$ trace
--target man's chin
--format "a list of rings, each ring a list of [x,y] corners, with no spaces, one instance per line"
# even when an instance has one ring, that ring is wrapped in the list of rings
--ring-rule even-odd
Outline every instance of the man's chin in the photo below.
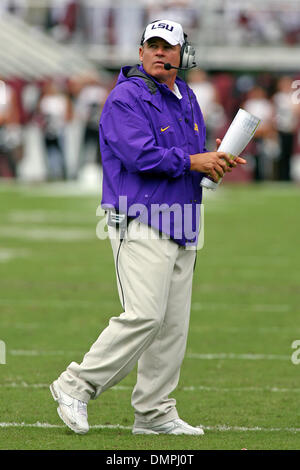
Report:
[[[168,72],[163,67],[155,67],[151,69],[150,75],[154,78],[159,82],[165,82],[168,78]]]

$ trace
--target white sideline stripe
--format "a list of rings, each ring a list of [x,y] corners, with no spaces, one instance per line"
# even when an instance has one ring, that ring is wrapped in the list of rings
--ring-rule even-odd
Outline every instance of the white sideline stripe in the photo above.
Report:
[[[221,387],[199,386],[191,386],[187,387],[183,387],[182,390],[185,391],[207,391],[212,392],[210,391],[221,392],[272,392],[277,393],[275,392],[284,393],[291,392],[298,393],[300,392],[300,388],[290,388],[268,387],[233,387],[231,388]]]
[[[186,358],[193,359],[211,360],[220,359],[227,359],[250,360],[287,360],[292,358],[288,355],[264,354],[253,354],[247,353],[243,354],[229,353],[212,353],[206,354],[190,353],[186,355]]]
[[[279,326],[261,327],[248,326],[246,327],[228,327],[224,326],[206,325],[197,326],[193,325],[192,329],[192,333],[198,332],[211,331],[220,331],[224,333],[234,333],[245,332],[259,333],[263,334],[268,333],[289,332],[296,333],[300,332],[300,328],[284,326],[280,327]]]
[[[80,352],[79,351],[75,352],[76,351],[59,351],[61,350],[53,351],[48,351],[28,350],[15,350],[11,349],[13,350],[8,350],[7,353],[14,356],[47,356],[66,355],[70,355],[80,354]]]
[[[65,182],[56,182],[49,184],[42,184],[37,187],[33,188],[29,186],[24,186],[19,188],[20,191],[26,195],[32,196],[33,195],[48,197],[53,197],[57,198],[64,197],[87,197],[96,196],[101,197],[101,173],[99,174],[98,168],[95,168],[94,172],[97,176],[97,182],[93,181],[81,181],[71,182],[73,181]]]
[[[9,249],[0,248],[0,262],[7,262],[16,258],[20,258],[25,257],[30,255],[32,253],[28,250],[23,250],[15,249],[7,248]]]
[[[54,299],[49,299],[45,300],[41,299],[10,299],[0,298],[0,305],[27,305],[32,306],[36,305],[47,306],[58,308],[72,307],[78,305],[85,307],[99,306],[99,300],[92,301],[77,299],[74,300],[70,299],[66,299],[62,301]],[[114,305],[118,306],[118,301],[111,300],[101,300],[101,305],[110,305],[108,306]]]
[[[45,226],[42,228],[24,228],[17,226],[5,226],[0,228],[0,237],[18,238],[43,241],[52,240],[62,241],[83,240],[96,239],[96,235],[94,234],[92,230],[83,229],[61,228],[54,228],[51,226]]]
[[[0,422],[0,428],[3,427],[3,428],[10,427],[21,427],[42,428],[64,428],[67,426],[54,424],[35,422],[37,423],[28,423],[20,422],[22,423],[12,422],[10,423]],[[118,425],[98,425],[90,426],[90,429],[120,429],[131,430],[133,426],[125,426],[117,424]]]
[[[46,384],[45,383],[29,384],[27,382],[23,381],[18,383],[16,382],[0,383],[0,387],[7,388],[38,388],[36,389],[43,388],[49,388],[50,383]],[[112,390],[118,391],[123,390],[132,390],[134,386],[127,386],[117,385],[113,387],[110,389]]]
[[[300,393],[300,388],[282,388],[274,386],[272,387],[268,386],[268,387],[219,387],[203,386],[195,386],[191,385],[193,386],[180,387],[179,390],[186,391],[204,391],[213,392],[211,391],[220,392],[262,392],[283,393],[287,393],[291,392],[296,393]],[[24,381],[18,383],[16,382],[0,383],[0,387],[7,388],[25,388],[48,389],[50,384],[41,383],[33,384],[35,383],[29,384]],[[110,390],[118,391],[122,391],[133,390],[133,386],[129,386],[115,385]]]
[[[219,359],[227,359],[250,360],[290,360],[291,356],[287,355],[265,354],[258,354],[246,353],[242,354],[230,353],[188,353],[186,356],[187,359],[214,360]],[[53,351],[31,350],[18,350],[12,349],[7,351],[8,354],[15,356],[44,356],[67,355],[72,355],[83,354],[79,351],[65,351],[61,350]]]
[[[202,311],[209,310],[227,310],[231,311],[234,308],[238,308],[256,312],[273,312],[278,313],[292,311],[294,308],[295,312],[298,307],[286,304],[278,305],[268,304],[230,304],[206,302],[197,303],[192,303],[192,310]],[[64,308],[67,306],[82,305],[88,307],[99,305],[99,300],[74,299],[64,299],[63,301],[56,299],[49,299],[45,300],[41,299],[26,299],[0,298],[0,304],[8,305],[13,304],[46,305],[50,305],[56,308]],[[257,327],[228,327],[203,326],[199,327],[199,331],[210,329],[213,330],[222,329],[222,331],[235,331],[255,329],[257,331],[276,331],[289,330],[294,332],[295,328],[283,326]],[[105,299],[101,300],[101,304],[118,306],[118,300],[113,300]],[[23,252],[24,256],[30,253]]]
[[[81,224],[85,222],[94,222],[90,215],[84,215],[76,213],[71,213],[62,211],[54,210],[34,210],[30,211],[26,210],[27,211],[13,211],[8,214],[8,218],[9,222],[14,223],[25,223],[27,224],[32,223],[36,224],[43,223],[74,223],[74,224],[79,223]],[[250,261],[253,258],[249,257]],[[272,260],[268,258],[269,262]]]
[[[254,332],[264,334],[288,332],[295,333],[300,333],[300,328],[285,326],[275,326],[257,327],[253,326],[241,327],[233,327],[209,325],[205,325],[197,326],[193,325],[191,333],[210,331],[220,331],[224,333]],[[78,300],[63,300],[63,301],[35,299],[6,299],[0,298],[0,305],[13,305],[17,304],[36,305],[45,305],[49,307],[62,308],[71,307],[75,305],[79,305],[85,307],[92,307],[99,304],[99,302],[76,299]],[[26,329],[30,329],[45,328],[45,324],[36,322],[32,323],[31,322],[25,323],[20,322],[16,323],[12,320],[10,321],[0,322],[0,327]],[[118,301],[109,300],[105,300],[100,302],[103,305],[114,306],[115,304],[118,309]]]
[[[252,431],[257,432],[300,432],[300,428],[291,428],[287,427],[281,428],[267,428],[257,426],[253,427],[233,426],[223,425],[208,426],[198,425],[205,430],[221,431],[222,432],[227,431],[248,432]],[[35,422],[37,423],[13,422],[0,422],[0,428],[16,427],[27,428],[42,428],[47,429],[60,428],[64,428],[67,426],[54,424]],[[99,424],[90,426],[90,429],[116,429],[131,430],[133,426],[124,426],[119,424],[113,425],[103,425]]]
[[[192,310],[210,310],[214,309],[218,310],[231,310],[237,308],[244,309],[257,312],[263,311],[264,312],[286,312],[292,309],[292,306],[287,304],[250,304],[228,303],[230,304],[223,303],[201,302],[194,302],[191,306]]]
[[[287,427],[283,428],[267,428],[256,426],[258,427],[249,427],[229,426],[225,425],[207,426],[203,426],[199,425],[205,430],[214,430],[223,432],[224,431],[251,432],[249,431],[272,432],[300,432],[300,428],[291,428]]]

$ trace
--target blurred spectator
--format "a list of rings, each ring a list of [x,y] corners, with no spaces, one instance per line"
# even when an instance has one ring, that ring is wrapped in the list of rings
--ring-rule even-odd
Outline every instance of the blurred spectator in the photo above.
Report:
[[[15,177],[17,173],[17,164],[20,160],[22,156],[22,129],[20,123],[20,116],[16,92],[11,86],[0,79],[0,177]]]
[[[7,12],[15,15],[21,17],[25,17],[28,7],[28,0],[1,0],[0,7],[0,17],[2,12],[3,13]]]
[[[273,96],[273,102],[275,106],[275,112],[276,124],[278,132],[280,150],[278,172],[278,180],[287,181],[291,180],[290,167],[290,163],[293,152],[297,128],[299,124],[299,105],[294,103],[292,97],[293,91],[292,87],[293,79],[288,76],[283,76],[278,80],[277,91]]]
[[[191,40],[192,31],[199,26],[199,8],[195,7],[195,3],[191,0],[144,0],[146,8],[146,13],[145,24],[146,24],[157,19],[161,19],[168,18],[180,23],[183,27],[185,33],[189,36],[189,40]]]
[[[101,157],[99,143],[99,123],[102,109],[107,96],[107,88],[102,84],[100,76],[95,74],[91,74],[81,78],[80,91],[79,90],[75,106],[76,116],[80,118],[84,129],[83,131],[82,146],[80,154],[79,166],[78,171],[87,163],[95,163],[101,166]]]
[[[144,21],[144,7],[142,3],[134,1],[130,2],[119,1],[114,4],[114,8],[112,9],[111,26],[113,33],[111,37],[113,40],[113,44],[117,46],[120,57],[126,59],[132,50],[140,43],[141,33],[145,24]]]
[[[130,0],[69,0],[1,0],[0,5],[0,12],[9,12],[26,19],[30,23],[40,27],[40,21],[44,23],[43,27],[52,33],[55,38],[60,41],[69,41],[75,38],[84,43],[104,45],[116,45],[121,47],[121,56],[125,54],[137,44],[139,32],[144,25],[156,19],[170,18],[182,24],[185,31],[189,36],[190,41],[196,42],[201,34],[201,44],[206,45],[273,45],[283,44],[294,45],[300,43],[300,19],[299,6],[297,0],[283,0],[275,5],[256,2],[255,9],[243,1],[231,0],[212,2],[201,0],[145,0],[136,1]]]
[[[214,75],[211,79],[213,83],[217,93],[218,99],[223,108],[224,108],[225,112],[230,120],[232,119],[238,108],[238,97],[236,97],[234,92],[235,88],[235,78],[233,74],[226,72],[221,72]]]
[[[46,21],[46,27],[52,34],[56,40],[61,41],[66,41],[72,38],[77,29],[77,23],[79,8],[78,0],[51,0],[48,9],[48,13]]]
[[[223,108],[219,101],[218,92],[204,70],[197,69],[193,69],[189,72],[188,79],[189,85],[195,94],[204,118],[206,126],[206,142],[207,148],[215,148],[215,139],[219,137],[218,132],[226,125],[227,119]]]
[[[114,44],[114,34],[112,28],[112,11],[109,1],[103,1],[100,3],[96,3],[94,4],[90,2],[85,5],[81,4],[81,22],[83,33],[83,40],[91,44],[102,44],[100,45]]]
[[[261,119],[261,122],[255,134],[253,141],[253,153],[255,164],[254,177],[256,181],[261,181],[265,179],[266,175],[266,166],[268,157],[277,157],[277,135],[276,130],[274,127],[274,107],[267,95],[266,91],[260,86],[256,85],[249,91],[247,99],[243,104],[243,108],[250,113]]]
[[[67,123],[71,121],[73,114],[72,103],[68,95],[65,93],[54,79],[51,79],[44,84],[41,96],[39,100],[37,112],[37,117],[40,123],[43,133],[43,138],[47,156],[48,176],[48,180],[57,179],[67,179],[67,174],[65,156],[65,133]]]
[[[300,42],[300,21],[299,4],[297,11],[291,8],[290,10],[287,8],[282,11],[278,12],[278,21],[284,33],[284,38],[286,43],[290,45],[294,45]]]
[[[30,82],[26,82],[23,86],[20,94],[21,96],[21,106],[23,113],[23,119],[24,123],[30,122],[34,116],[36,112],[38,105],[39,100],[41,93],[41,87],[42,85],[35,81]]]

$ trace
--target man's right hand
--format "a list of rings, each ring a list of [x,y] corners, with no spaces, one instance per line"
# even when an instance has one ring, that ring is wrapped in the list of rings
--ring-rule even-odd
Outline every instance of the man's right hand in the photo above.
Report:
[[[237,164],[227,153],[223,152],[216,152],[218,151],[213,152],[201,153],[190,155],[190,159],[191,163],[190,170],[205,173],[209,176],[216,182],[223,177],[226,172],[231,172],[233,167],[237,167]]]

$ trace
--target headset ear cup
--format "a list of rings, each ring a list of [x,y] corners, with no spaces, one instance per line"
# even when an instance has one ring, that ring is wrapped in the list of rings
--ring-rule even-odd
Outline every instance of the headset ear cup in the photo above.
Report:
[[[195,63],[195,49],[187,42],[185,42],[182,47],[181,54],[181,63],[180,67],[184,68],[188,68]]]
[[[185,68],[188,66],[189,58],[189,50],[190,46],[189,46],[188,42],[185,41],[181,49],[180,63],[180,67]]]

